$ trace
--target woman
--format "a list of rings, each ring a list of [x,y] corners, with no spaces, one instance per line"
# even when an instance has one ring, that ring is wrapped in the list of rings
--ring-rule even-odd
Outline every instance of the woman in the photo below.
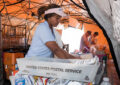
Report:
[[[91,41],[90,46],[90,52],[94,54],[95,56],[97,49],[97,36],[99,35],[98,32],[94,32],[94,33],[90,40],[91,40],[90,43]]]
[[[88,39],[91,35],[91,31],[87,31],[81,38],[80,45],[80,51],[84,53],[89,53],[89,45],[90,47],[89,39]]]
[[[100,34],[98,32],[94,32],[93,36],[91,38],[91,43],[95,44],[96,46],[97,42],[97,36]]]
[[[48,5],[50,6],[45,6],[38,9],[38,17],[41,18],[39,17],[44,16],[45,22],[42,23],[38,25],[38,26],[35,32],[34,36],[32,40],[32,43],[29,49],[27,55],[26,53],[26,57],[31,57],[33,56],[40,57],[53,58],[54,57],[54,53],[58,58],[66,59],[70,58],[73,59],[77,59],[75,58],[79,59],[78,58],[71,55],[67,53],[67,52],[60,48],[56,42],[55,35],[53,29],[53,27],[55,27],[59,24],[61,17],[65,17],[67,15],[62,11],[62,7],[61,9],[60,6],[53,4]]]

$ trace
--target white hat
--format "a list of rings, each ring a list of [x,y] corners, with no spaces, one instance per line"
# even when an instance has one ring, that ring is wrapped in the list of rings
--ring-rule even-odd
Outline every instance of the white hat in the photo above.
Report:
[[[68,15],[64,13],[62,8],[52,8],[50,9],[49,9],[45,11],[45,16],[46,14],[55,13],[63,17],[66,17]]]

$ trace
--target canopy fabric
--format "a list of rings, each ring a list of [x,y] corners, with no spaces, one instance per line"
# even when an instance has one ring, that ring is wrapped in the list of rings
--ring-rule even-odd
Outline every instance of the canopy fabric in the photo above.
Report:
[[[87,8],[88,11],[91,16],[97,23],[102,29],[104,33],[104,34],[106,37],[110,46],[110,48],[114,61],[117,71],[119,75],[120,78],[120,51],[119,53],[120,49],[120,45],[119,43],[114,36],[115,32],[114,34],[115,30],[114,30],[116,26],[115,26],[117,22],[118,24],[119,20],[118,18],[116,22],[116,17],[113,16],[116,16],[116,13],[113,12],[116,11],[111,8],[115,8],[113,9],[117,8],[117,10],[119,6],[120,8],[120,5],[115,6],[114,4],[118,3],[117,2],[112,0],[83,0],[84,3]],[[118,10],[117,15],[120,13]],[[112,2],[116,2],[117,3],[112,3]],[[119,26],[119,24],[116,25]],[[119,36],[120,36],[120,35],[116,35]],[[114,24],[113,22],[114,20]],[[118,31],[120,31],[119,29]]]
[[[36,18],[37,14],[37,9],[42,6],[44,6],[50,4],[57,4],[61,6],[66,13],[75,18],[79,21],[85,22],[88,23],[94,23],[92,19],[91,21],[91,19],[87,13],[87,12],[82,2],[82,0],[0,0],[0,12],[4,18],[4,16],[9,16],[16,17],[21,19],[25,19],[30,21],[34,21],[37,22],[36,20],[37,16]],[[9,19],[11,19],[10,17]]]
[[[38,22],[37,15],[37,9],[42,6],[45,6],[49,4],[56,4],[60,5],[63,9],[64,12],[72,17],[73,18],[70,18],[69,22],[67,20],[63,19],[63,23],[66,22],[70,24],[68,25],[73,26],[74,26],[75,28],[76,24],[72,22],[75,22],[75,19],[74,21],[70,19],[74,18],[79,22],[91,24],[96,24],[89,16],[82,2],[82,0],[0,0],[0,13],[2,16],[2,30],[5,30],[3,34],[3,38],[7,33],[7,32],[11,32],[9,30],[15,31],[13,30],[15,29],[17,30],[22,27],[26,28],[23,30],[25,31],[21,31],[25,36],[25,38],[27,38],[26,44],[29,44],[31,40],[31,38],[35,29],[35,28],[38,24],[39,23],[43,22],[43,19],[42,19],[39,21]],[[10,47],[12,45],[7,43],[9,42],[6,41],[7,42],[6,44],[8,45],[5,45],[5,42],[4,45],[5,47],[4,48]],[[21,43],[23,39],[20,38]],[[9,29],[9,28],[13,28],[14,29]],[[5,37],[4,40],[6,40]],[[13,44],[16,42],[12,43]],[[17,43],[15,46],[16,47]],[[10,42],[12,41],[8,41]],[[18,44],[20,44],[19,42]]]
[[[112,4],[112,11],[113,19],[113,23],[114,31],[113,29],[114,33],[115,34],[113,34],[116,39],[120,45],[120,22],[119,24],[120,20],[120,14],[119,16],[120,12],[120,1],[114,1]]]

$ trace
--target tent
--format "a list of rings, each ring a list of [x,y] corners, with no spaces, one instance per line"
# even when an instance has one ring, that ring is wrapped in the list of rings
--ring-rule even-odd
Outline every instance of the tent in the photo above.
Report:
[[[4,30],[1,28],[3,28],[8,29],[4,31],[8,31],[8,35],[9,33],[9,31],[12,35],[16,35],[13,32],[17,27],[17,33],[23,36],[28,39],[30,39],[30,36],[34,35],[32,33],[31,35],[31,30],[36,27],[38,23],[43,21],[42,18],[39,22],[37,19],[37,10],[40,6],[47,5],[53,3],[60,5],[64,10],[64,11],[72,17],[76,19],[81,23],[93,24],[96,25],[96,22],[102,30],[108,41],[114,62],[118,73],[120,73],[120,59],[119,55],[120,45],[120,41],[119,30],[120,32],[118,25],[119,27],[119,6],[120,2],[119,1],[107,0],[85,0],[81,1],[83,0],[1,0],[0,3],[0,56],[2,56],[2,35],[3,35],[1,30]],[[13,30],[11,31],[8,30],[10,28],[13,28]],[[25,45],[29,42],[25,41]],[[65,20],[63,20],[63,23],[67,21]],[[21,44],[23,45],[21,40]],[[114,10],[117,9],[117,11]],[[25,29],[20,29],[23,28]],[[0,65],[2,65],[1,63]],[[21,33],[18,33],[19,32]]]
[[[2,28],[7,29],[3,32],[6,33],[7,33],[7,30],[9,35],[10,33],[11,32],[6,28],[14,28],[10,31],[15,31],[13,30],[17,28],[21,29],[22,30],[19,30],[20,33],[25,35],[25,38],[28,38],[30,41],[30,37],[34,34],[31,34],[31,31],[38,24],[37,15],[37,10],[39,7],[53,3],[61,5],[65,12],[71,16],[71,17],[75,18],[80,22],[91,24],[95,24],[95,23],[89,16],[82,2],[83,1],[79,1],[75,0],[76,1],[70,0],[72,1],[68,0],[64,0],[66,1],[60,0],[11,0],[13,1],[9,0],[2,0],[4,1],[0,1],[0,9],[1,7],[0,11],[2,16],[5,16],[3,17],[2,18]],[[38,22],[42,22],[43,21],[42,19]],[[78,6],[77,7],[77,2],[80,5]],[[63,20],[64,23],[67,20]],[[25,42],[26,45],[29,42]],[[10,47],[8,46],[6,45],[6,47]],[[23,29],[20,28],[25,28]],[[25,31],[20,31],[23,30]],[[72,21],[71,23],[73,23]],[[13,33],[12,35],[14,35]]]

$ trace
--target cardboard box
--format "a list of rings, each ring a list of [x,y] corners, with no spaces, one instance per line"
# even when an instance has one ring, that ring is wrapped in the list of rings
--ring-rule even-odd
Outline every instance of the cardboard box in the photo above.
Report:
[[[40,76],[56,78],[72,80],[80,81],[85,82],[92,82],[94,79],[96,75],[98,68],[100,64],[98,58],[96,57],[90,60],[90,59],[85,60],[75,59],[62,59],[46,58],[39,58],[39,59],[34,57],[32,58],[25,58],[17,59],[17,62],[20,72],[18,73],[23,74],[32,75],[36,76]],[[94,62],[91,62],[92,61]]]
[[[14,53],[4,52],[3,56],[4,64],[5,65],[15,65],[16,63],[16,58],[23,58],[24,56],[24,54],[22,53]]]

